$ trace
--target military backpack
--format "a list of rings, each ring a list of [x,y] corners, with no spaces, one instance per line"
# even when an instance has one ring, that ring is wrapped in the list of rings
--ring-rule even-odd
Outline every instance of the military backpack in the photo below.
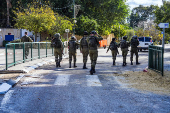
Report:
[[[87,37],[83,37],[81,41],[81,46],[83,47],[87,47],[88,45],[86,38]]]
[[[131,46],[133,47],[137,47],[138,45],[138,40],[136,39],[131,39]]]
[[[128,46],[125,40],[122,40],[120,44],[120,47],[123,48],[127,48]]]
[[[51,47],[60,48],[61,48],[62,45],[60,40],[58,39],[54,39],[51,44]]]
[[[93,36],[89,38],[88,46],[91,47],[97,47],[98,43],[96,37]]]
[[[116,42],[111,42],[110,45],[110,50],[116,50],[117,49]]]
[[[71,50],[72,51],[76,50],[76,42],[74,41],[69,41],[69,52]]]

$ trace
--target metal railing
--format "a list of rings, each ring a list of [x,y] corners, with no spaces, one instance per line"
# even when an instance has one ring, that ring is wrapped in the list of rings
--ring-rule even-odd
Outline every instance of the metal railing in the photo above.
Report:
[[[31,59],[31,61],[35,59],[39,59],[43,57],[53,56],[54,55],[54,51],[52,47],[51,46],[51,42],[26,42],[22,43],[16,43],[6,44],[6,69],[7,71],[8,67],[13,66],[14,64],[14,66],[19,63],[25,63],[26,61],[30,61]]]
[[[164,71],[164,49],[161,47],[150,45],[149,46],[149,57],[148,64],[148,68],[158,72],[162,74],[163,77]]]

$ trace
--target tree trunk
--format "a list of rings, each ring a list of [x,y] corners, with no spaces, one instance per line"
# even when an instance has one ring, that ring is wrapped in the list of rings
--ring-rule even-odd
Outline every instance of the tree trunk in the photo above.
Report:
[[[9,9],[11,8],[11,4],[10,1],[12,0],[6,0],[7,4],[7,27],[11,26],[10,25],[9,20],[9,15],[10,17],[9,13]]]
[[[37,42],[37,32],[35,32],[35,42]]]

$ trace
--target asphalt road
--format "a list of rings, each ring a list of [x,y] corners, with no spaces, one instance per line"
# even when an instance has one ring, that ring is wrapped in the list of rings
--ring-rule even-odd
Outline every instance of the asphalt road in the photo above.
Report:
[[[118,55],[117,59],[116,66],[112,66],[112,60],[110,52],[106,54],[106,49],[99,49],[99,54],[98,61],[96,67],[96,71],[95,75],[89,75],[90,65],[89,58],[87,66],[89,68],[83,71],[82,57],[80,53],[78,53],[77,62],[77,68],[68,68],[68,59],[64,59],[61,64],[62,68],[55,68],[55,63],[43,66],[30,73],[30,76],[25,77],[13,88],[9,92],[4,95],[0,95],[0,113],[170,113],[170,96],[166,95],[162,95],[154,94],[150,92],[142,92],[138,90],[124,87],[124,85],[118,81],[114,75],[116,73],[122,73],[126,71],[140,71],[144,69],[147,65],[147,56],[148,52],[139,52],[140,56],[139,60],[142,64],[130,66],[130,57],[128,53],[127,62],[128,63],[126,67],[122,67],[122,56]]]

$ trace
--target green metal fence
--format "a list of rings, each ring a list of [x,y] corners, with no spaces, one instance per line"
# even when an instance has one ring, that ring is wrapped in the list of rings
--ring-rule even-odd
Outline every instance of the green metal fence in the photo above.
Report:
[[[149,57],[148,64],[148,68],[156,71],[162,74],[163,77],[164,71],[164,48],[156,46],[150,45],[149,48]]]
[[[54,55],[54,51],[52,47],[51,46],[51,42],[27,42],[23,43],[16,43],[6,44],[6,70],[9,68],[7,67],[14,66],[19,63],[25,63],[27,61],[31,61],[35,59],[39,59],[43,57],[53,56]]]

